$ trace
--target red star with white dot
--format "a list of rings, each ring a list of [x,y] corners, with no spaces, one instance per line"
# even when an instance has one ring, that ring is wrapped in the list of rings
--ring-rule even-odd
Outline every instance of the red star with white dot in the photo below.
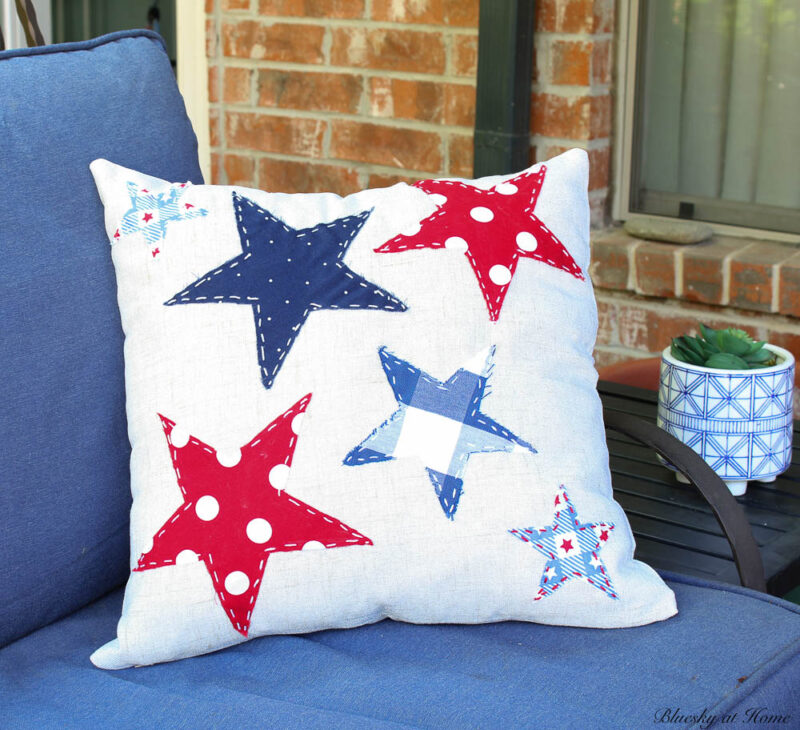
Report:
[[[300,422],[311,398],[310,393],[268,425],[237,453],[219,452],[195,438],[181,433],[170,419],[160,416],[184,502],[165,522],[153,538],[153,547],[138,558],[137,572],[199,560],[204,562],[222,606],[235,630],[246,637],[268,559],[271,553],[372,544],[371,540],[334,518],[296,499],[282,490],[289,472]]]
[[[492,321],[497,321],[510,283],[520,257],[534,259],[566,272],[583,281],[584,275],[568,251],[548,227],[533,212],[548,169],[543,165],[535,171],[526,171],[487,190],[456,181],[444,180],[426,180],[414,184],[434,199],[439,209],[419,224],[419,229],[398,235],[374,250],[379,253],[393,253],[423,248],[446,248],[463,252],[470,262],[485,300]]]

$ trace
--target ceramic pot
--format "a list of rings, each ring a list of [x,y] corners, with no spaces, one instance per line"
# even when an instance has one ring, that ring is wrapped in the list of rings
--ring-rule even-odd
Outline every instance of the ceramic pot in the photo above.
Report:
[[[766,348],[778,355],[778,363],[772,367],[754,370],[722,370],[693,365],[672,358],[669,346],[661,354],[660,381],[658,396],[658,425],[695,450],[726,483],[733,494],[739,496],[744,494],[749,480],[768,482],[787,469],[790,463],[792,442],[792,408],[795,360],[791,353],[782,348],[767,344]]]

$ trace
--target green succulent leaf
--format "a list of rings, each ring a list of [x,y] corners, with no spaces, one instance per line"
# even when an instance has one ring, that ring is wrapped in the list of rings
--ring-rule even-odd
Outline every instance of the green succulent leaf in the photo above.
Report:
[[[748,332],[734,327],[716,330],[701,323],[698,323],[702,336],[690,336],[686,335],[674,338],[671,345],[671,355],[682,362],[718,369],[749,369],[769,367],[777,363],[777,358],[770,350],[766,349],[764,341],[754,341]]]
[[[749,343],[752,343],[753,341],[750,335],[745,331],[740,329],[734,328],[728,328],[726,331],[732,335]]]
[[[705,366],[711,368],[737,370],[750,368],[748,364],[743,358],[731,353],[721,352],[713,355],[706,361]]]
[[[698,323],[703,337],[707,342],[712,344],[718,347],[716,337],[717,331],[701,323]]]
[[[757,367],[769,367],[775,364],[777,360],[776,356],[770,351],[766,349],[762,349],[757,352],[745,355],[743,359],[751,366],[755,365]]]
[[[698,357],[691,351],[681,345],[677,339],[673,339],[670,350],[671,355],[677,360],[688,363],[697,365],[702,363]]]
[[[767,343],[764,341],[755,341],[750,345],[750,349],[748,354],[752,354],[757,352]]]
[[[682,346],[690,350],[698,356],[703,362],[712,353],[706,353],[703,347],[703,342],[700,338],[686,336],[684,337],[678,338]]]
[[[728,329],[717,331],[718,343],[722,352],[732,354],[740,357],[745,355],[750,352],[750,346],[749,342],[734,334],[735,330]]]

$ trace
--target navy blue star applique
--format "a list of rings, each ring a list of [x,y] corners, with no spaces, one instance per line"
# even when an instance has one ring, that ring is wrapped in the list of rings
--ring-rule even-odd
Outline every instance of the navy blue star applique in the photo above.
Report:
[[[167,301],[166,305],[198,303],[233,303],[252,307],[256,329],[258,358],[263,386],[269,390],[309,313],[323,309],[369,309],[389,311],[406,311],[406,306],[388,292],[351,270],[342,260],[350,245],[372,212],[366,211],[303,229],[294,229],[252,201],[234,192],[233,205],[243,253],[207,273]]]

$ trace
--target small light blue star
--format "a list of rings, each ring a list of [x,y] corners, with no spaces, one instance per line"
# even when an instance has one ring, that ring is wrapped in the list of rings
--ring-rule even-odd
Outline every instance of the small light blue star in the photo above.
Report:
[[[165,238],[168,223],[206,216],[208,211],[181,200],[190,187],[188,183],[170,185],[167,191],[154,193],[129,181],[127,187],[132,206],[123,216],[118,233],[127,234],[141,232],[148,243],[153,244]]]
[[[618,598],[604,565],[597,554],[607,541],[615,525],[604,523],[585,524],[579,522],[577,512],[570,501],[566,489],[562,484],[554,501],[555,510],[555,520],[552,526],[545,528],[522,528],[508,530],[511,534],[530,545],[547,558],[538,593],[533,599],[537,601],[551,594],[571,578],[581,578],[613,599]]]
[[[463,477],[470,454],[482,452],[536,451],[530,445],[480,411],[481,402],[487,394],[486,385],[493,366],[494,346],[479,354],[457,371],[445,382],[439,381],[381,347],[379,352],[382,364],[399,406],[397,410],[367,438],[346,456],[343,464],[353,466],[406,457],[416,457],[424,463],[444,513],[450,520],[454,518],[463,489]]]
[[[233,202],[242,253],[205,274],[165,303],[169,305],[200,303],[227,303],[250,306],[253,312],[257,339],[257,355],[264,387],[269,389],[309,314],[320,309],[365,309],[403,312],[406,306],[389,293],[348,268],[342,260],[352,242],[367,220],[371,210],[302,229],[294,229],[252,201],[233,192]]]

